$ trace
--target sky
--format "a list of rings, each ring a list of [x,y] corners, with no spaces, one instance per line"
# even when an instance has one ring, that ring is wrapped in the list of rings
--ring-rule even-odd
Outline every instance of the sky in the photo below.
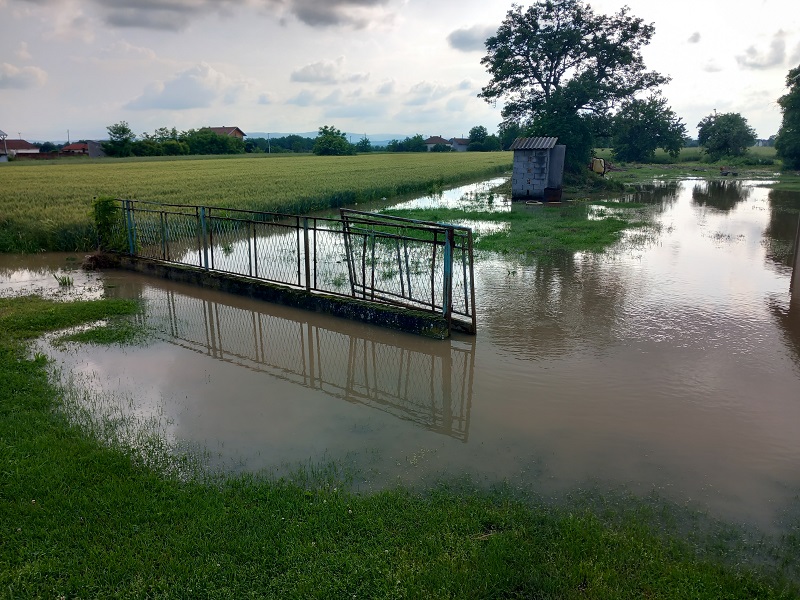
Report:
[[[245,132],[313,132],[324,124],[352,133],[465,137],[476,124],[496,132],[502,105],[492,106],[476,96],[490,78],[480,62],[485,53],[483,41],[494,33],[512,4],[511,0],[0,0],[0,128],[11,138],[46,141],[106,138],[106,126],[125,120],[136,134],[166,127],[182,130],[207,126],[238,126]],[[793,0],[754,0],[749,3],[711,0],[630,1],[598,0],[589,3],[597,13],[611,14],[628,4],[633,15],[655,25],[655,37],[642,51],[647,67],[672,78],[662,91],[693,137],[698,122],[713,111],[742,113],[761,139],[777,133],[782,118],[776,100],[784,93],[787,71],[800,63],[800,11]]]

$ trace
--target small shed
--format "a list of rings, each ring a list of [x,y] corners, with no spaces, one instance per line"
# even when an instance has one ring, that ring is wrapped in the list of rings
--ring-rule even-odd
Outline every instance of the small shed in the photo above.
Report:
[[[563,174],[566,146],[557,144],[557,137],[516,138],[510,148],[514,153],[512,180],[512,198],[532,198],[559,197],[563,181]]]

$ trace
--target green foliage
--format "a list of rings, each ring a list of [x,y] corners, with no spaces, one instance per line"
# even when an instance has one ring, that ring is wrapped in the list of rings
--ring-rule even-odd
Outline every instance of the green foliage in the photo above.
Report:
[[[93,208],[94,222],[98,237],[98,249],[109,251],[125,251],[127,248],[122,221],[122,213],[119,201],[112,197],[107,196],[103,196],[95,199],[93,203]]]
[[[196,130],[193,129],[181,134],[179,141],[185,143],[189,149],[189,154],[200,155],[210,155],[239,154],[245,152],[245,146],[242,139],[234,136],[220,135],[207,128]]]
[[[133,145],[136,139],[136,136],[131,129],[126,121],[122,121],[107,127],[109,137],[109,141],[102,144],[103,151],[110,157],[125,157],[133,155]]]
[[[800,66],[790,70],[785,81],[790,91],[777,100],[783,113],[782,122],[775,144],[778,156],[783,162],[784,168],[793,169],[800,169]]]
[[[387,151],[392,152],[427,152],[427,146],[423,137],[421,134],[416,134],[411,137],[406,137],[403,141],[391,140],[387,146]]]
[[[723,113],[719,114],[715,112],[702,119],[698,126],[698,139],[699,143],[713,160],[718,160],[724,156],[740,156],[744,155],[748,147],[754,145],[756,138],[755,130],[749,126],[745,118],[739,113]]]
[[[371,142],[369,138],[365,134],[355,145],[356,151],[362,153],[370,152],[373,150]]]
[[[292,134],[293,135],[267,138],[248,138],[245,145],[248,153],[258,152],[273,153],[308,153],[312,152],[315,140],[310,138]]]
[[[655,89],[669,79],[655,72],[646,71],[640,49],[649,43],[655,28],[630,15],[626,6],[614,15],[596,15],[590,5],[580,0],[542,0],[525,9],[517,4],[511,7],[496,34],[486,41],[487,54],[481,61],[491,76],[489,84],[483,88],[480,97],[493,104],[502,100],[504,121],[532,126],[539,135],[558,135],[561,143],[567,143],[567,169],[583,169],[593,145],[590,125],[578,118],[587,113],[606,114],[621,102],[640,92]],[[567,138],[580,146],[570,146]],[[557,126],[560,118],[566,124]]]
[[[343,132],[332,126],[321,126],[313,148],[313,153],[317,155],[337,156],[354,154],[355,150],[354,146],[348,142]]]
[[[686,127],[667,104],[666,99],[654,93],[645,100],[633,99],[624,103],[613,119],[613,143],[615,159],[627,162],[652,162],[656,149],[660,148],[673,157],[677,157],[681,150],[686,132]]]
[[[441,143],[437,143],[439,144],[435,144],[431,149],[431,152],[449,152],[452,150],[451,146]]]
[[[470,143],[483,143],[487,137],[488,133],[487,129],[483,126],[475,126],[470,129],[468,138]]]

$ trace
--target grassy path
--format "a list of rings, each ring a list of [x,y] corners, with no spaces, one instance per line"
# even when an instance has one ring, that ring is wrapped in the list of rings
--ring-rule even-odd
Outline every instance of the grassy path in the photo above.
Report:
[[[623,518],[606,518],[601,512],[526,505],[500,492],[493,494],[442,487],[423,495],[400,489],[363,497],[340,491],[320,480],[304,486],[239,477],[206,481],[196,477],[181,481],[145,465],[147,456],[121,447],[105,447],[57,412],[60,392],[49,383],[44,357],[26,358],[26,341],[46,331],[139,310],[129,301],[55,303],[34,298],[0,299],[0,597],[5,598],[673,598],[795,598],[800,590],[779,577],[721,560],[714,550],[699,548],[675,535],[656,534],[645,511],[634,511]]]

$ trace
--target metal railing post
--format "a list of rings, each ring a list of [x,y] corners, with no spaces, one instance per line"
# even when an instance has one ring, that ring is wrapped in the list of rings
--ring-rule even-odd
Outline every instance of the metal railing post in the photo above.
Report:
[[[205,207],[200,205],[199,210],[201,228],[201,232],[203,249],[203,266],[207,271],[209,268],[208,247],[208,243],[207,228],[205,216]]]
[[[129,253],[131,256],[135,255],[135,249],[133,229],[133,224],[134,224],[131,212],[132,208],[130,200],[123,200],[125,214],[125,218],[128,242],[129,249]]]
[[[311,264],[309,249],[309,241],[308,218],[304,216],[303,219],[304,243],[305,284],[306,290],[311,290],[310,264]]]
[[[452,265],[454,238],[454,230],[447,227],[446,231],[443,256],[443,285],[442,308],[442,314],[447,320],[449,325],[452,315],[452,282],[453,278]]]

